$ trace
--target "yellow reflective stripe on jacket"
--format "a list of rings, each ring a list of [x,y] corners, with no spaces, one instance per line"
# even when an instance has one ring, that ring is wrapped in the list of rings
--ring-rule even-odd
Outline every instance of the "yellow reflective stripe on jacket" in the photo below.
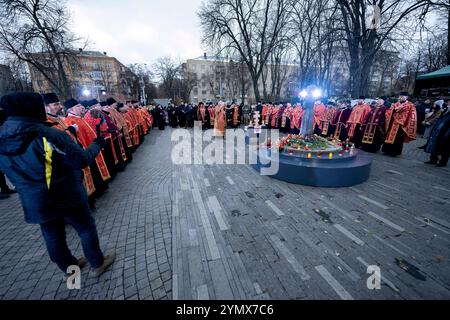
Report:
[[[48,189],[50,189],[51,180],[52,172],[52,160],[53,150],[51,146],[45,137],[43,137],[43,141],[45,154],[45,166],[46,180]]]

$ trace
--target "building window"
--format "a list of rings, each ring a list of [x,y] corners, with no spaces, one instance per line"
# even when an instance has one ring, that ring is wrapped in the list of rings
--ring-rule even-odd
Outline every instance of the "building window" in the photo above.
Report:
[[[95,79],[101,79],[102,77],[102,72],[100,71],[92,71],[91,74],[92,78]]]

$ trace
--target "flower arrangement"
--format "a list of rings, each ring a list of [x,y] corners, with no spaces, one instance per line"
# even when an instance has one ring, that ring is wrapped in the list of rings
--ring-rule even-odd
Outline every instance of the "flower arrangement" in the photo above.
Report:
[[[309,136],[297,135],[289,134],[289,135],[280,139],[278,143],[279,150],[282,151],[286,149],[293,149],[301,151],[321,151],[329,149],[331,147],[335,146],[325,138],[315,135]]]

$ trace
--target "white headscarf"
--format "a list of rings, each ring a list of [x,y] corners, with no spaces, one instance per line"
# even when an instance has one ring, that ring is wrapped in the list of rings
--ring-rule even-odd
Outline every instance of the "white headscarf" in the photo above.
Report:
[[[443,103],[444,105],[444,100],[438,100],[437,102],[436,100],[434,104],[437,105],[442,109]]]

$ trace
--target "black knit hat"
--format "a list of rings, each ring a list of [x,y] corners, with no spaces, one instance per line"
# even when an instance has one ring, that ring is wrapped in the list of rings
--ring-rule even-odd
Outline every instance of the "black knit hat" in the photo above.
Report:
[[[66,110],[70,109],[75,106],[81,103],[78,102],[78,101],[72,98],[64,102],[64,107]]]
[[[40,94],[31,92],[16,92],[3,96],[0,102],[0,106],[4,111],[5,117],[14,116],[30,118],[46,121],[46,117],[47,119],[43,97]]]
[[[60,102],[59,98],[58,97],[55,93],[46,93],[42,95],[44,102],[46,105],[54,103]]]
[[[110,106],[118,102],[113,98],[108,98],[106,101],[108,106]]]

